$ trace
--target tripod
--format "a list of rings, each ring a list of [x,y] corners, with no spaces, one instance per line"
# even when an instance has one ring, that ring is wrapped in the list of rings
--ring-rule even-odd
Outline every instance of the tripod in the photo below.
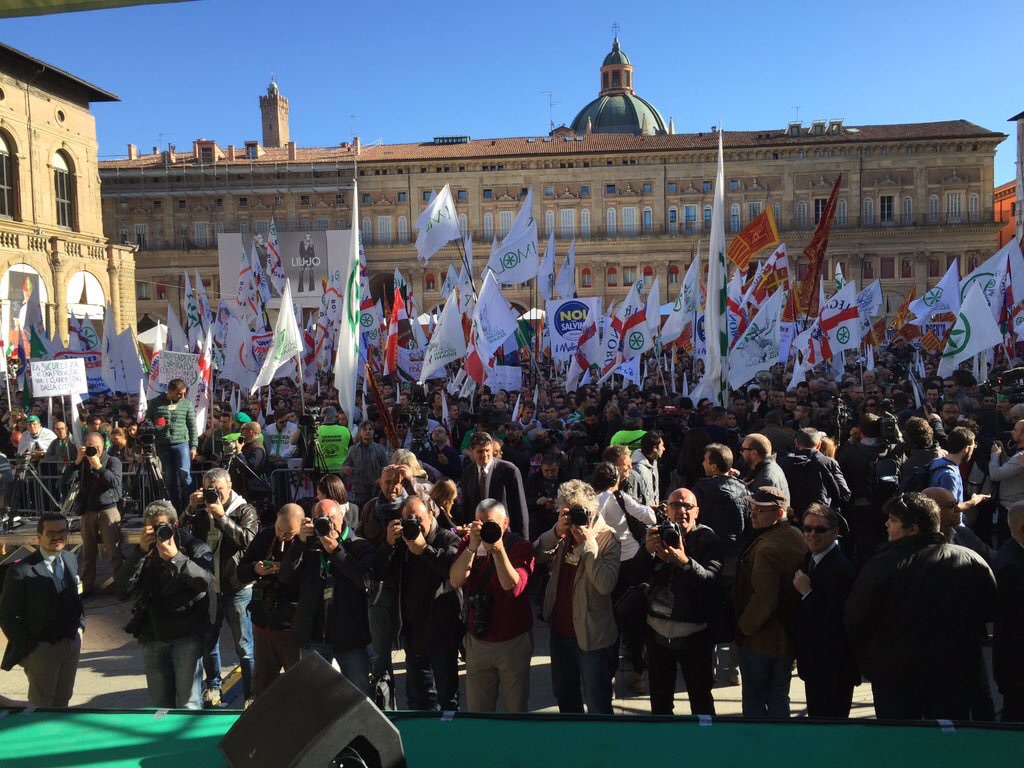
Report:
[[[166,493],[161,464],[157,456],[148,448],[144,447],[134,462],[134,469],[128,491],[124,496],[124,507],[126,516],[131,515],[141,515],[148,504],[157,499],[166,498]]]
[[[35,517],[45,511],[57,511],[62,509],[62,505],[53,494],[45,481],[38,472],[31,453],[16,457],[13,464],[15,471],[15,478],[12,486],[10,510],[9,515],[13,518],[15,510],[31,511]]]

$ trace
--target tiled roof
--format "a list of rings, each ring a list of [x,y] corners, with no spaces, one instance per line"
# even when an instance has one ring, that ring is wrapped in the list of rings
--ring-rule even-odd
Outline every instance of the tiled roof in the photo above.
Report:
[[[253,162],[245,157],[242,150],[234,161],[222,160],[218,164],[250,165],[268,165],[294,163],[350,163],[354,158],[362,163],[436,161],[540,155],[593,154],[608,152],[640,152],[714,150],[717,146],[717,132],[655,135],[593,134],[580,137],[515,137],[471,140],[465,143],[433,144],[434,142],[363,145],[357,157],[351,144],[322,148],[295,148],[295,161],[288,161],[288,148],[265,148],[261,157]],[[843,126],[838,133],[812,134],[804,127],[799,136],[790,136],[785,130],[739,131],[723,131],[723,144],[726,149],[761,148],[914,140],[1003,139],[1007,136],[963,120],[887,125]],[[163,166],[163,158],[158,154],[142,156],[134,160],[121,159],[100,162],[101,170]],[[194,164],[193,155],[178,153],[177,163]]]

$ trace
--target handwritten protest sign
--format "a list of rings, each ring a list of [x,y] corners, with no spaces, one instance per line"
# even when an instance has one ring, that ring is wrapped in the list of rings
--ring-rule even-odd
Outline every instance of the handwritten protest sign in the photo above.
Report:
[[[187,387],[191,387],[199,378],[199,356],[195,354],[162,350],[160,354],[160,366],[158,382],[164,385],[174,379],[182,379]]]
[[[30,368],[33,397],[50,397],[84,393],[88,391],[88,383],[86,377],[85,364],[82,358],[73,359],[36,361],[30,362]]]

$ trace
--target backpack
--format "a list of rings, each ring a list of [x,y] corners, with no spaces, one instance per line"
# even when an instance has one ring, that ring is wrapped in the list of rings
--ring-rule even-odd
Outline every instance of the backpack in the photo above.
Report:
[[[899,484],[898,493],[917,492],[921,492],[926,488],[930,487],[931,472],[928,464],[921,466],[916,466],[909,472],[904,477]]]
[[[874,460],[868,483],[870,490],[870,501],[874,504],[881,505],[900,492],[899,464],[892,458],[886,454],[881,454]]]

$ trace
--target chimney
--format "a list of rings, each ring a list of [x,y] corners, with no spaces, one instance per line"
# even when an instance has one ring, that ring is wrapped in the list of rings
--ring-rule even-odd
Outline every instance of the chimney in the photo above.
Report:
[[[353,145],[356,156],[360,153],[361,146],[360,137],[358,136],[354,136],[353,141]]]
[[[296,147],[294,141],[290,141],[287,143],[288,157],[288,161],[296,161]]]
[[[128,160],[134,160],[138,158],[138,147],[134,144],[128,144],[127,146]]]
[[[152,150],[152,154],[155,155],[159,154],[159,150],[157,146],[154,146]]]
[[[226,157],[227,155],[227,160],[231,161],[235,160],[235,147],[233,144],[229,144],[227,148]]]

